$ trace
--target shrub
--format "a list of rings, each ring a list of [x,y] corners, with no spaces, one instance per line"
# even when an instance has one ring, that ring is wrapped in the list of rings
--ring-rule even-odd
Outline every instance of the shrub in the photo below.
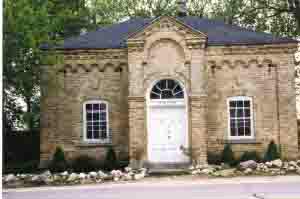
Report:
[[[269,144],[266,152],[264,157],[264,161],[271,161],[277,159],[281,158],[280,157],[280,155],[278,149],[278,148],[274,141],[272,140]]]
[[[39,160],[30,160],[32,161],[28,161],[20,163],[16,163],[11,165],[7,165],[3,166],[3,173],[34,173],[39,171]]]
[[[222,158],[220,154],[211,152],[208,152],[207,155],[207,160],[208,164],[219,165],[222,163]]]
[[[237,164],[237,162],[234,157],[233,150],[232,152],[231,146],[230,144],[226,144],[222,153],[221,158],[222,162],[223,162],[230,165],[231,166],[233,166]]]
[[[107,170],[111,170],[116,169],[120,166],[119,165],[116,155],[115,150],[111,147],[109,148],[108,149],[106,154],[105,163],[105,169]]]
[[[61,147],[57,147],[55,152],[53,156],[53,158],[50,164],[49,169],[54,172],[60,172],[65,171],[68,167],[67,161],[66,161],[64,152],[62,148]]]
[[[83,155],[76,157],[72,162],[72,170],[75,172],[88,172],[97,170],[101,168],[100,160],[99,162],[94,158],[91,157],[87,155]]]
[[[260,156],[258,155],[256,151],[250,151],[252,152],[247,151],[243,153],[239,160],[239,162],[245,162],[243,161],[253,160],[257,162],[260,162],[261,160]]]

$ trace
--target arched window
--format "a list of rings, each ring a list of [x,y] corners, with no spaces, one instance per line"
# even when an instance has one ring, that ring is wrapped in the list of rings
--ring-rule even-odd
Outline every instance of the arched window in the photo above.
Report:
[[[156,83],[153,87],[150,94],[150,99],[175,99],[184,98],[184,92],[182,88],[178,82],[174,80],[170,79],[163,79]]]
[[[104,101],[94,100],[90,100],[92,101],[86,101],[83,105],[83,111],[84,133],[84,140],[86,141],[97,142],[101,142],[105,143],[110,142],[109,130],[108,115],[108,103]]]
[[[251,97],[243,96],[234,96],[236,97],[232,97],[228,98],[227,102],[228,110],[228,124],[229,138],[232,139],[253,138],[254,138],[253,117],[253,110],[252,99]]]

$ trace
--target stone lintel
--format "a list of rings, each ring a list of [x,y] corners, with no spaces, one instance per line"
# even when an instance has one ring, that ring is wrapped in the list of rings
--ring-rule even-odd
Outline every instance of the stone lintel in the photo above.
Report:
[[[133,102],[145,102],[145,97],[143,96],[129,96],[128,99],[128,101]]]

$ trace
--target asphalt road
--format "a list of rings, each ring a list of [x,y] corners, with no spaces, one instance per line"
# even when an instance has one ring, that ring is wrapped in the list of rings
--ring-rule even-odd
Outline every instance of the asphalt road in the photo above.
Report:
[[[221,179],[203,179],[183,180],[173,179],[136,182],[135,183],[103,184],[84,186],[62,187],[52,187],[34,188],[14,189],[4,190],[3,194],[3,198],[8,199],[300,199],[300,176],[288,176],[286,177],[265,177],[243,178]]]

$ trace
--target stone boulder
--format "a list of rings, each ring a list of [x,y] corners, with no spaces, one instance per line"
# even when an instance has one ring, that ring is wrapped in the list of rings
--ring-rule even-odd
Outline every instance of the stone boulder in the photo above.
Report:
[[[13,174],[8,174],[8,175],[4,177],[4,182],[7,183],[11,183],[16,181],[19,179]]]
[[[98,172],[98,177],[102,179],[106,178],[108,175],[102,171],[100,169]]]
[[[31,178],[31,183],[39,185],[44,184],[45,184],[45,182],[43,178],[39,175],[36,175]]]
[[[125,173],[126,171],[128,173],[132,171],[132,168],[130,167],[125,167],[124,171],[125,169]]]
[[[74,173],[71,173],[68,178],[67,181],[69,182],[73,182],[75,181],[79,178],[78,174]]]
[[[78,177],[80,178],[78,179],[84,179],[88,176],[84,173],[80,173]]]
[[[145,177],[145,173],[137,173],[139,174],[134,174],[134,180],[140,180],[144,178]]]
[[[68,176],[69,175],[68,171],[65,171],[60,174],[62,176]]]
[[[224,169],[226,170],[221,170],[214,173],[212,174],[216,176],[227,177],[234,176],[236,169]]]
[[[279,168],[281,168],[283,166],[283,162],[279,159],[275,159],[277,160],[274,160],[270,163],[272,163],[272,166]]]
[[[248,161],[241,162],[239,165],[239,167],[241,170],[245,170],[249,168],[252,169],[256,169],[258,165],[256,161],[252,160],[248,160]]]
[[[211,174],[216,170],[212,167],[208,167],[210,168],[206,168],[200,171],[202,172],[199,173],[207,175]]]
[[[253,171],[253,169],[251,168],[246,168],[244,171],[245,174],[248,175],[252,173]]]
[[[94,179],[96,179],[98,176],[97,172],[89,172],[89,176]]]

